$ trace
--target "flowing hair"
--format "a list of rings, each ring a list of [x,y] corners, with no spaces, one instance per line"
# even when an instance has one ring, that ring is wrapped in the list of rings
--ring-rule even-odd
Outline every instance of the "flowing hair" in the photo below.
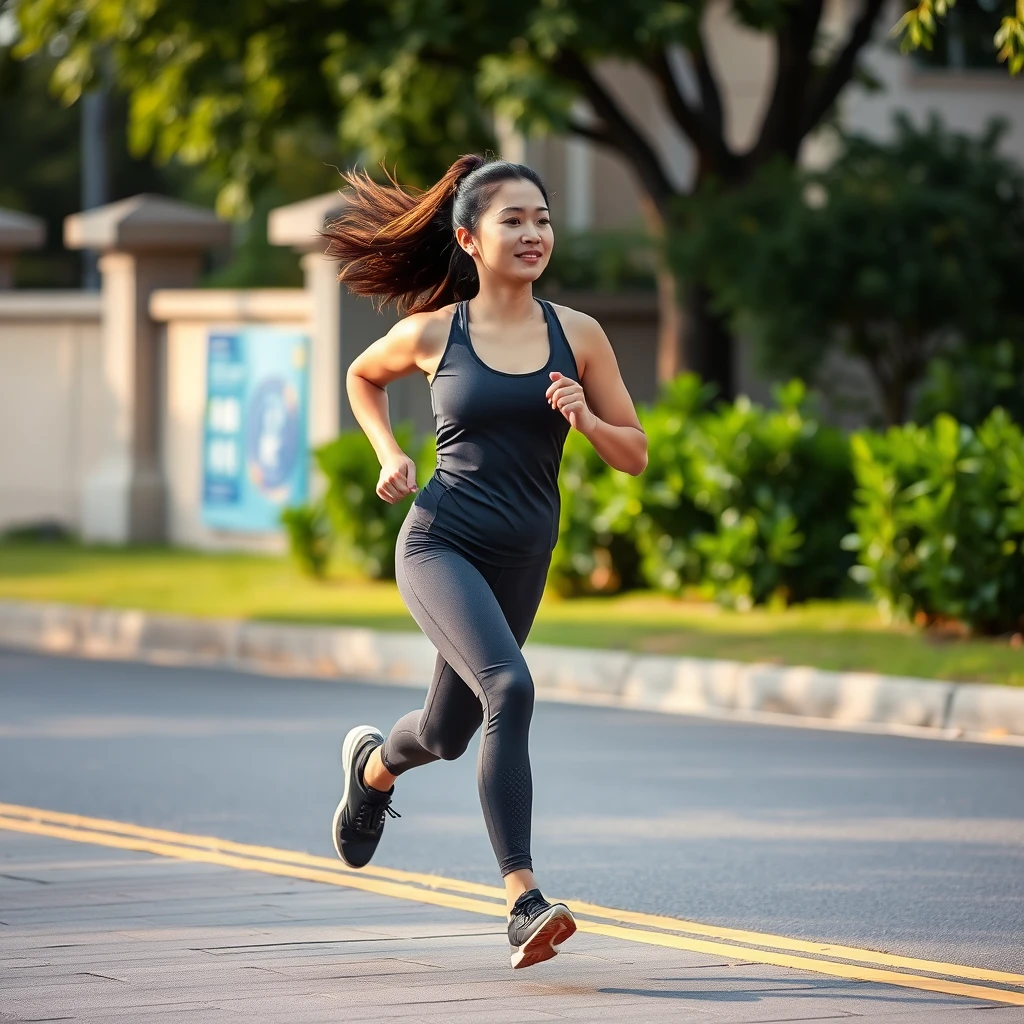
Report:
[[[329,243],[325,254],[340,263],[339,280],[354,294],[376,297],[379,307],[393,302],[401,315],[429,311],[475,295],[480,285],[472,258],[457,244],[454,232],[460,225],[472,233],[501,183],[508,180],[528,180],[539,188],[547,205],[548,195],[539,175],[526,165],[469,154],[459,157],[436,184],[426,190],[407,191],[385,170],[389,183],[377,183],[364,171],[344,172],[346,205],[340,214],[326,224],[321,236]]]

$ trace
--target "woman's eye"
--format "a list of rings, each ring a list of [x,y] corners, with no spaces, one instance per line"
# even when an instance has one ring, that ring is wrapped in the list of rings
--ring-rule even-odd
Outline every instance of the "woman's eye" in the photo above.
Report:
[[[519,224],[519,220],[516,218],[508,218],[504,223],[515,226]]]

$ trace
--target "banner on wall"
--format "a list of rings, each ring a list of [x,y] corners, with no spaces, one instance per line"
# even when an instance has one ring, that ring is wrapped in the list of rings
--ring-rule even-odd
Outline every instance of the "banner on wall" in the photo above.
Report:
[[[300,331],[270,326],[249,326],[227,330],[212,330],[207,337],[207,388],[203,461],[202,515],[205,525],[224,530],[262,532],[280,529],[279,515],[283,508],[306,501],[308,490],[308,453],[307,424],[309,339]]]

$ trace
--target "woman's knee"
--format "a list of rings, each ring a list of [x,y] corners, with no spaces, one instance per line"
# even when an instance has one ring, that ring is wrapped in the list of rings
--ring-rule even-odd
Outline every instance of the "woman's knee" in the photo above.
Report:
[[[492,716],[498,711],[505,717],[523,718],[528,722],[532,714],[535,697],[535,690],[532,678],[525,664],[505,671],[495,678],[488,694],[488,701]]]
[[[445,737],[437,739],[429,748],[441,759],[448,761],[456,760],[464,754],[469,744],[469,738],[457,737]]]
[[[480,718],[474,724],[466,723],[454,728],[450,727],[446,729],[436,728],[425,730],[420,737],[420,741],[426,749],[441,759],[449,761],[458,759],[465,753],[480,723]]]

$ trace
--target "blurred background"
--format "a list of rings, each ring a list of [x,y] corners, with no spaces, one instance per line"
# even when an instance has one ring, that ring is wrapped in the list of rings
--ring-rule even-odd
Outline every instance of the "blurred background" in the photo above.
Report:
[[[534,166],[550,189],[557,247],[538,293],[597,316],[609,336],[651,442],[650,468],[638,479],[607,469],[579,435],[569,436],[562,478],[562,526],[549,584],[562,638],[573,615],[579,643],[1023,683],[1024,553],[1024,75],[1024,28],[1004,0],[960,0],[945,13],[878,0],[428,2],[303,0],[200,4],[187,0],[6,0],[0,8],[0,586],[0,596],[122,604],[194,613],[325,619],[410,628],[392,587],[394,540],[409,503],[388,507],[373,494],[379,467],[346,402],[343,374],[354,357],[388,328],[394,316],[340,290],[317,233],[340,206],[338,168],[389,169],[407,186],[428,187],[461,152],[488,152]],[[429,389],[417,374],[388,387],[392,420],[424,483],[435,465]],[[610,600],[648,600],[633,626],[609,633]],[[744,626],[708,625],[707,608],[745,614]],[[822,630],[849,631],[848,644],[819,644]]]

